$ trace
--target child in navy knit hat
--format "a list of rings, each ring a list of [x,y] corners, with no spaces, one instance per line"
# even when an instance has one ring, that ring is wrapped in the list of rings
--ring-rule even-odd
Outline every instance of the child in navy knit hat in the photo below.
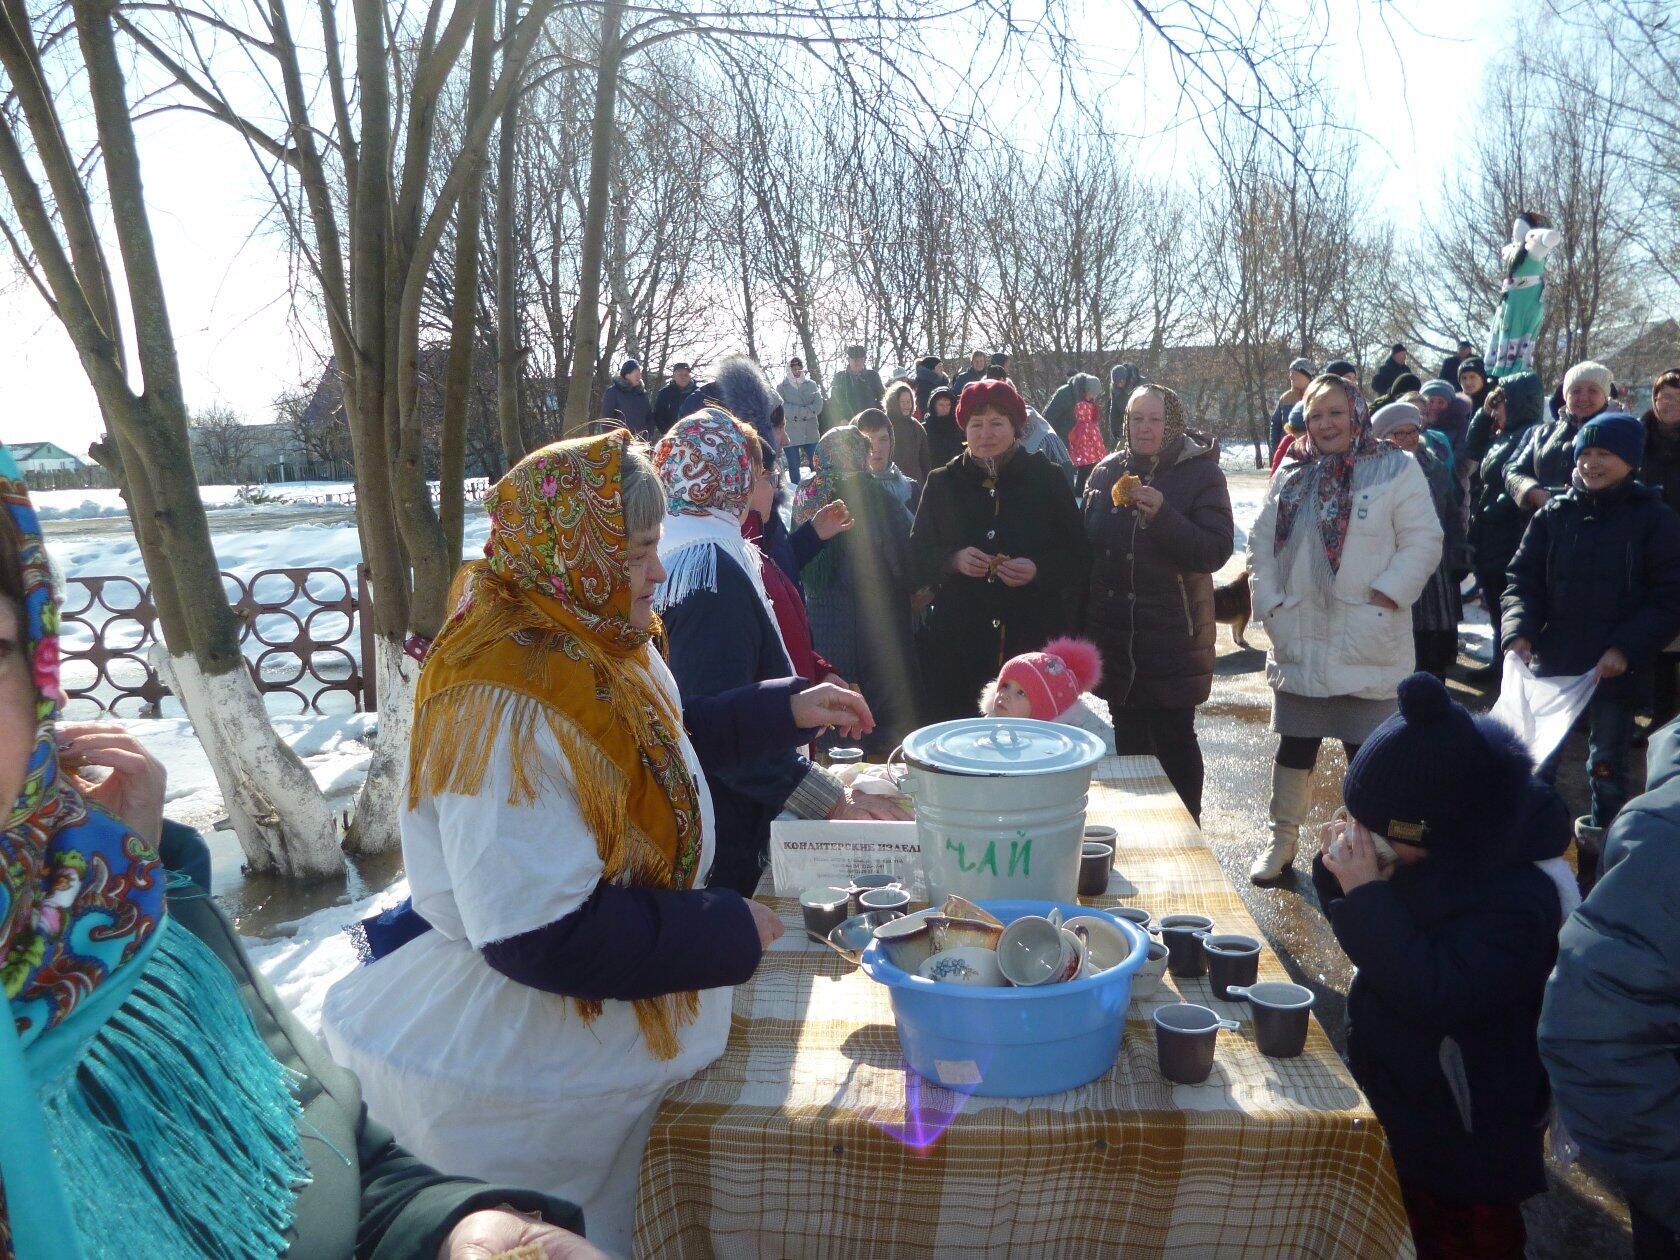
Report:
[[[1652,667],[1658,653],[1680,632],[1680,517],[1653,491],[1634,479],[1643,455],[1645,435],[1641,422],[1625,412],[1605,411],[1582,424],[1574,440],[1576,463],[1571,488],[1537,510],[1511,563],[1502,604],[1502,647],[1532,665],[1539,676],[1578,676],[1595,670],[1599,681],[1589,708],[1588,767],[1592,811],[1577,822],[1576,835],[1583,892],[1595,878],[1603,833],[1627,798],[1627,774],[1636,710],[1649,700]],[[1540,767],[1543,777],[1554,779],[1559,752]]]
[[[1347,998],[1349,1065],[1388,1135],[1420,1259],[1447,1256],[1518,1260],[1525,1254],[1520,1202],[1546,1189],[1542,1142],[1550,1095],[1536,1040],[1540,1008],[1572,886],[1560,857],[1569,839],[1569,813],[1554,788],[1534,777],[1532,759],[1516,734],[1491,717],[1474,715],[1452,700],[1441,680],[1416,672],[1398,688],[1399,709],[1363,743],[1348,769],[1343,788],[1348,820],[1325,826],[1312,872],[1319,898],[1339,942],[1358,969]]]

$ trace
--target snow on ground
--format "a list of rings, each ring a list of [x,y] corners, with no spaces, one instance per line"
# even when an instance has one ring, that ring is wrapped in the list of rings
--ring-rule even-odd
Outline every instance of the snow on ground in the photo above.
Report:
[[[312,1033],[319,1033],[322,1007],[327,990],[359,963],[355,947],[344,930],[347,926],[397,904],[409,894],[406,877],[379,893],[350,904],[329,906],[303,918],[280,926],[270,938],[243,938],[252,961],[276,989],[283,1001]]]
[[[253,486],[231,485],[206,485],[199,488],[206,511],[212,512],[251,507],[245,500],[255,494],[267,500],[261,507],[281,511],[335,505],[350,505],[356,487],[353,481],[301,481]],[[41,521],[57,521],[126,516],[126,508],[116,488],[95,488],[32,492],[31,497]],[[467,488],[482,487],[487,483],[481,479],[467,479]],[[435,498],[439,483],[430,482]]]
[[[41,521],[53,521],[125,516],[127,509],[115,487],[32,492],[31,497]],[[274,497],[278,501],[264,506],[280,509],[317,505],[334,496],[344,497],[354,491],[354,483],[346,481],[306,481],[251,488]],[[239,496],[247,487],[232,485],[200,486],[201,497],[208,512],[244,506]]]

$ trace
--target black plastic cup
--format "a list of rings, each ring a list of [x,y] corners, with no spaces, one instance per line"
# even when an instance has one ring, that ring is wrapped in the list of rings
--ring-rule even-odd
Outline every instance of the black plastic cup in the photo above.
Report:
[[[1206,961],[1208,978],[1214,996],[1222,1000],[1233,1000],[1227,986],[1252,986],[1257,980],[1261,941],[1248,936],[1232,934],[1211,934],[1201,939],[1201,944]]]
[[[902,887],[902,880],[897,875],[881,873],[855,877],[851,882],[851,912],[853,916],[866,912],[860,900],[862,894],[873,889],[891,887]]]
[[[1133,923],[1145,932],[1155,933],[1158,929],[1154,926],[1152,914],[1142,907],[1133,907],[1122,906],[1106,908],[1105,912]]]
[[[1297,1058],[1303,1051],[1315,997],[1312,991],[1302,986],[1284,982],[1267,982],[1249,986],[1231,985],[1228,991],[1233,999],[1247,998],[1253,1012],[1256,1046],[1264,1056],[1279,1058]]]
[[[848,888],[832,887],[814,887],[801,891],[800,900],[805,929],[809,938],[819,943],[826,943],[830,933],[850,915],[850,892]]]
[[[1077,889],[1078,895],[1084,897],[1102,896],[1107,891],[1114,855],[1114,847],[1109,843],[1087,840],[1082,843],[1082,850]]]
[[[1213,921],[1206,916],[1188,913],[1166,915],[1159,924],[1161,938],[1168,950],[1168,971],[1177,978],[1192,978],[1204,976],[1207,970],[1206,958],[1202,948],[1202,938],[1213,929]]]
[[[1158,1008],[1153,1014],[1156,1033],[1159,1070],[1167,1079],[1182,1084],[1191,1085],[1203,1083],[1212,1072],[1217,1035],[1221,1028],[1235,1030],[1240,1026],[1237,1022],[1223,1019],[1213,1010],[1196,1004],[1178,1003]]]

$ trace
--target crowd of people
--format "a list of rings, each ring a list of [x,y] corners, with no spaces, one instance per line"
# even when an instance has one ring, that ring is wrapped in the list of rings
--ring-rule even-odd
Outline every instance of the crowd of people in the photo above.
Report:
[[[978,350],[952,379],[932,354],[885,383],[855,346],[825,394],[795,358],[778,386],[753,359],[728,357],[703,381],[681,364],[652,399],[629,360],[605,393],[601,432],[536,450],[491,488],[486,556],[463,567],[420,674],[401,823],[411,903],[365,929],[371,958],[326,995],[321,1048],[278,1003],[201,887],[160,877],[162,770],[129,735],[59,724],[55,605],[39,530],[15,472],[0,464],[0,794],[12,800],[0,873],[0,966],[13,1016],[1,1031],[0,1257],[49,1255],[55,1231],[88,1240],[113,1212],[158,1254],[196,1254],[234,1223],[254,1253],[470,1257],[532,1244],[567,1257],[627,1250],[641,1150],[663,1091],[724,1052],[732,986],[751,977],[782,924],[757,901],[773,819],[904,819],[892,799],[852,790],[822,756],[838,740],[883,758],[916,726],[980,713],[1087,725],[1120,754],[1154,754],[1192,817],[1202,815],[1204,766],[1195,720],[1213,685],[1217,573],[1234,555],[1236,528],[1218,448],[1173,390],[1124,365],[1070,376],[1039,412],[1011,380],[1007,356]],[[1680,725],[1651,740],[1648,795],[1627,801],[1636,713],[1676,700],[1665,652],[1680,625],[1680,370],[1659,376],[1643,419],[1621,411],[1603,365],[1574,364],[1550,404],[1533,372],[1491,380],[1468,342],[1425,384],[1397,345],[1365,390],[1353,363],[1294,361],[1276,413],[1275,471],[1246,552],[1249,601],[1268,633],[1274,749],[1269,842],[1250,875],[1259,884],[1293,876],[1323,739],[1345,747],[1344,808],[1308,847],[1318,899],[1358,974],[1348,998],[1350,1064],[1389,1136],[1420,1256],[1521,1256],[1521,1200],[1541,1191],[1548,1110],[1629,1195],[1641,1256],[1674,1256],[1680,1224],[1680,924],[1664,894],[1676,872]],[[1574,825],[1553,780],[1509,730],[1456,704],[1446,688],[1469,578],[1505,649],[1541,676],[1597,675],[1588,721],[1590,808]],[[192,845],[176,839],[166,865],[191,865]]]

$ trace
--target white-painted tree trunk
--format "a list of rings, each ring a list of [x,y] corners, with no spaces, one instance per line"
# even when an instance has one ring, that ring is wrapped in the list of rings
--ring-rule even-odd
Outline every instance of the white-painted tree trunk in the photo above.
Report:
[[[379,722],[372,758],[365,782],[359,792],[346,844],[352,852],[364,854],[392,851],[400,846],[399,824],[416,687],[420,666],[396,641],[379,634],[374,638]]]
[[[217,779],[228,814],[251,869],[305,879],[341,874],[344,865],[339,822],[302,760],[276,735],[260,694],[244,669],[207,677],[190,655],[170,656],[159,645],[152,653],[153,663],[185,709]]]

